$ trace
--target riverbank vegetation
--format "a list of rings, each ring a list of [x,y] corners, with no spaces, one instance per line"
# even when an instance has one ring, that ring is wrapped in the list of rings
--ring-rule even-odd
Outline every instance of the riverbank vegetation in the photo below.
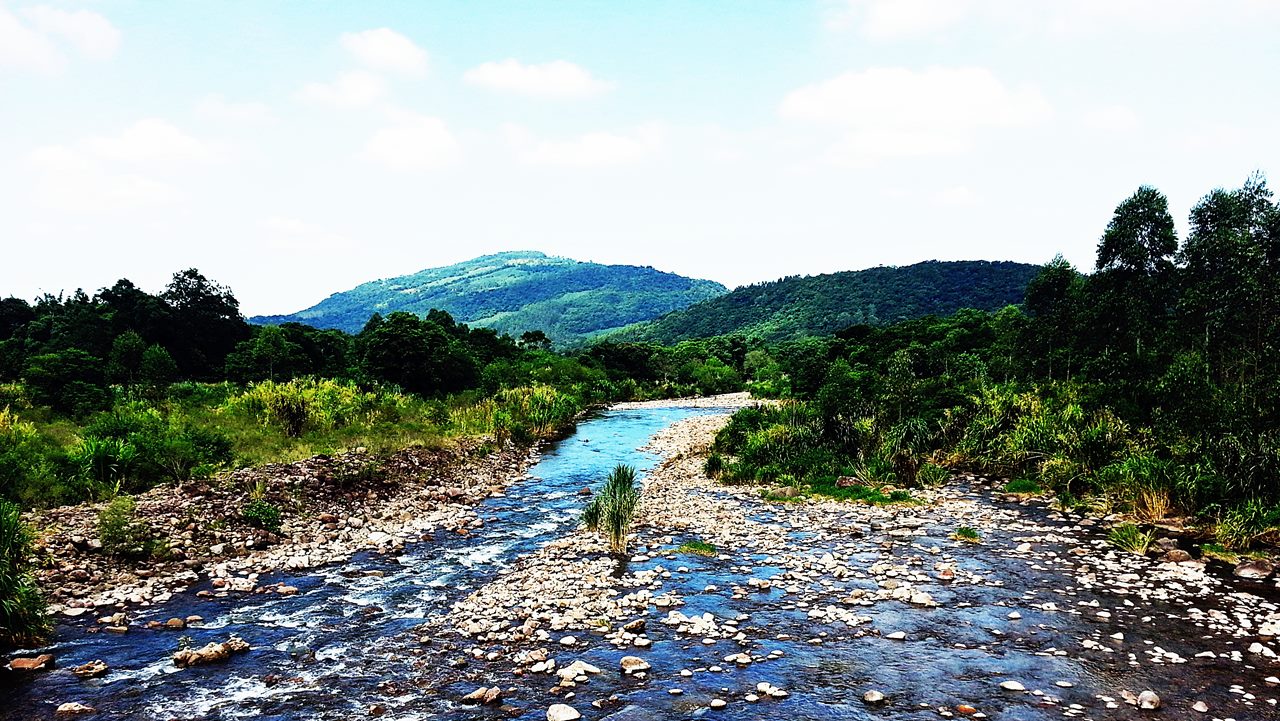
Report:
[[[1144,186],[1118,206],[1098,245],[1096,267],[1086,276],[1057,257],[1031,281],[1023,304],[992,312],[963,310],[944,318],[921,318],[883,327],[855,325],[832,336],[782,344],[748,357],[750,387],[758,394],[786,399],[776,406],[740,410],[720,433],[706,470],[727,480],[796,484],[816,490],[837,486],[906,488],[937,483],[955,470],[1009,478],[1009,493],[1053,491],[1060,505],[1129,513],[1143,523],[1180,515],[1215,531],[1222,546],[1239,549],[1280,534],[1280,308],[1280,211],[1263,178],[1255,175],[1239,189],[1211,191],[1191,211],[1189,236],[1180,243],[1163,194]]]

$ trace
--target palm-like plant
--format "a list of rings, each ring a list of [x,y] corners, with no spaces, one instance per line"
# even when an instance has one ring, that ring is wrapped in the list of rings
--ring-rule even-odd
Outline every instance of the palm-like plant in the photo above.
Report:
[[[601,533],[608,537],[611,553],[624,554],[627,548],[627,539],[639,500],[641,490],[635,485],[636,473],[635,468],[619,464],[610,474],[602,487],[592,498],[582,513],[581,519],[590,531]]]
[[[0,647],[34,644],[47,634],[51,625],[45,610],[45,603],[27,570],[27,562],[30,549],[30,533],[21,521],[18,505],[0,500]]]

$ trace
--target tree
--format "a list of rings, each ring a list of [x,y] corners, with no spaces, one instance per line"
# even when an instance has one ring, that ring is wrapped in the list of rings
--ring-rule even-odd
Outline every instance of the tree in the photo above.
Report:
[[[173,350],[175,358],[182,373],[199,378],[214,378],[222,372],[227,355],[233,352],[237,343],[249,337],[250,330],[240,313],[238,302],[229,289],[207,279],[197,270],[193,268],[175,274],[161,297],[172,307],[174,314],[165,345]]]
[[[153,393],[157,393],[175,380],[179,372],[178,366],[170,354],[164,347],[157,345],[152,345],[143,353],[139,366],[139,381],[147,386]]]
[[[57,411],[77,416],[82,416],[109,407],[112,398],[105,386],[101,360],[79,349],[73,348],[67,350],[35,356],[28,360],[24,375],[25,380],[36,403],[47,405]]]
[[[372,318],[360,340],[362,372],[370,378],[398,385],[405,390],[425,396],[433,396],[451,393],[475,386],[479,379],[479,372],[474,358],[461,345],[436,323],[422,320],[410,313],[394,312],[374,323]]]
[[[527,349],[548,350],[551,348],[551,341],[545,333],[541,330],[531,330],[521,334],[519,342],[520,346]]]
[[[137,381],[138,374],[147,346],[142,337],[136,332],[129,330],[115,338],[109,358],[107,372],[109,380],[121,384],[127,389]]]
[[[1178,239],[1173,219],[1168,210],[1168,199],[1152,186],[1141,186],[1134,194],[1118,205],[1098,245],[1096,267],[1098,271],[1119,270],[1150,276],[1166,272],[1173,267],[1172,258],[1178,247]]]

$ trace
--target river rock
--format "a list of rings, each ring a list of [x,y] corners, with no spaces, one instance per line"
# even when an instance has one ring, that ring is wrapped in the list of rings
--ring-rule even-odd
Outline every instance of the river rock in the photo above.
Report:
[[[108,666],[103,660],[94,660],[73,668],[72,673],[78,677],[87,679],[94,678],[104,675],[110,670]]]
[[[559,677],[567,680],[571,680],[580,676],[601,674],[601,669],[582,660],[575,660],[574,662],[562,668],[556,672]]]
[[[55,658],[49,654],[42,654],[34,657],[21,657],[12,659],[9,663],[9,667],[12,671],[21,672],[32,672],[46,670],[52,667]]]
[[[636,656],[625,656],[620,659],[620,666],[623,673],[628,675],[649,670],[652,666],[645,660]]]
[[[868,690],[863,695],[864,702],[871,704],[877,704],[882,703],[885,699],[885,695],[881,692],[877,690]]]
[[[1138,697],[1138,707],[1145,710],[1154,710],[1159,708],[1161,704],[1161,699],[1156,693],[1150,690],[1144,690]]]
[[[1236,566],[1233,572],[1235,576],[1248,579],[1256,579],[1260,580],[1269,577],[1274,571],[1274,565],[1265,559],[1251,559],[1242,562]]]
[[[546,712],[546,717],[547,721],[574,721],[581,718],[581,714],[574,708],[566,704],[558,704],[550,705]]]
[[[67,702],[59,705],[55,711],[55,716],[75,716],[79,715],[92,714],[97,711],[93,708],[77,702]]]
[[[224,661],[233,654],[246,652],[251,649],[247,641],[234,637],[223,643],[212,642],[199,649],[181,649],[173,655],[174,663],[180,667],[186,667]]]
[[[1000,683],[1000,687],[1004,690],[1008,691],[1021,692],[1026,690],[1025,687],[1022,683],[1015,680],[1008,680]]]

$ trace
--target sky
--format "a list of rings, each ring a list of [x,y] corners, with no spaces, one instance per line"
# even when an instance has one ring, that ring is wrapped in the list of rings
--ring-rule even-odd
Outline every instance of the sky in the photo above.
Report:
[[[1086,271],[1114,206],[1144,183],[1163,190],[1182,229],[1190,207],[1211,188],[1239,186],[1253,171],[1280,173],[1279,3],[1274,0],[560,0],[554,3],[486,0],[265,0],[32,2],[0,0],[0,296],[103,288],[124,277],[153,292],[188,266],[233,289],[247,314],[292,312],[357,284],[505,250],[535,250],[595,262],[645,265],[734,286],[784,277],[942,259],[1046,261],[1059,253]]]

